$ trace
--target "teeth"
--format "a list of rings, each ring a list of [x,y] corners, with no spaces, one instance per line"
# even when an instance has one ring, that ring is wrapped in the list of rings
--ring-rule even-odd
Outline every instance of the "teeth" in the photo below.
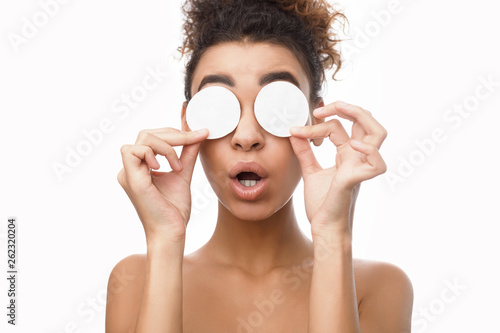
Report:
[[[250,187],[255,185],[260,181],[256,180],[239,180],[240,184],[244,185],[242,186]]]

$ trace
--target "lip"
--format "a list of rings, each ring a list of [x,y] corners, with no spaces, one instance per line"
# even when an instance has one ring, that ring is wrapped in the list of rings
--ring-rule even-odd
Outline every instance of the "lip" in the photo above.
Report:
[[[242,200],[256,200],[260,198],[263,194],[267,186],[267,182],[268,172],[262,166],[255,162],[239,162],[230,170],[229,174],[231,179],[230,184],[233,191],[238,198]],[[251,187],[247,187],[241,184],[238,180],[237,175],[242,172],[252,172],[256,174],[261,178],[259,182],[255,185]]]
[[[259,199],[263,194],[267,184],[267,179],[263,178],[255,185],[251,187],[247,187],[243,185],[239,182],[237,178],[231,178],[230,184],[233,191],[238,198],[242,200],[247,200],[251,201]]]
[[[251,161],[253,162],[240,162],[236,163],[230,171],[229,174],[230,178],[236,178],[237,175],[242,172],[251,172],[256,173],[259,177],[263,178],[267,178],[268,177],[268,173],[266,169],[264,169],[261,165],[256,162]]]

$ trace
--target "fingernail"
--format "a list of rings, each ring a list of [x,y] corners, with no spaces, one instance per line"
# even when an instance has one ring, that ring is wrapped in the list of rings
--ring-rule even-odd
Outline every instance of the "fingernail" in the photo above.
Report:
[[[300,127],[294,126],[295,127],[291,127],[289,130],[292,135],[293,133],[294,131],[295,133],[299,131],[300,131]]]
[[[206,128],[198,130],[197,130],[192,133],[197,135],[201,134],[206,134],[208,131],[208,129]]]
[[[183,167],[182,162],[181,164],[181,160],[178,160],[178,164],[180,169],[184,168]]]
[[[345,107],[349,105],[349,104],[342,101],[337,101],[337,103],[336,101],[337,105]]]

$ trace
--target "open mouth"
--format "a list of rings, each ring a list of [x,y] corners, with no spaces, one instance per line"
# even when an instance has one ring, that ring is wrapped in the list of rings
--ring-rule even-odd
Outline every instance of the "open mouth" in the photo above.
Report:
[[[246,187],[251,187],[256,185],[262,178],[260,176],[253,172],[240,172],[237,176],[239,183]]]

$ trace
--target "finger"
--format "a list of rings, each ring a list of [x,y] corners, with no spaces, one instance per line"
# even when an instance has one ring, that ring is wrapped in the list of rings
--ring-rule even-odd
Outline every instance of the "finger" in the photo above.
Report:
[[[353,149],[365,155],[366,159],[366,163],[362,167],[360,171],[364,177],[363,180],[369,179],[384,173],[387,169],[386,164],[381,155],[379,151],[375,146],[362,142],[355,140],[351,140],[350,144]]]
[[[337,147],[345,143],[349,140],[349,136],[344,128],[338,119],[332,119],[326,122],[314,125],[305,126],[297,127],[292,127],[289,132],[294,136],[302,138],[321,138],[328,137]]]
[[[318,147],[319,146],[323,143],[324,138],[314,138],[316,139],[312,139],[313,144]]]
[[[313,143],[316,147],[321,146],[324,140],[324,138],[314,138],[316,139],[311,139],[308,141],[313,142]],[[312,125],[322,123],[326,120],[322,119],[320,119],[313,117],[312,117],[313,121],[312,119],[311,122],[308,121],[307,125]]]
[[[209,133],[208,129],[203,129],[195,131],[181,131],[177,129],[171,128],[161,128],[163,129],[143,130],[139,133],[136,143],[140,143],[143,138],[149,135],[154,135],[166,142],[171,146],[182,146],[197,143],[202,141],[207,138]]]
[[[136,145],[140,145],[150,147],[155,155],[159,154],[165,156],[166,160],[167,159],[172,170],[179,172],[183,169],[179,161],[177,154],[172,146],[157,136],[157,134],[145,131],[141,131],[136,142]]]
[[[307,139],[295,137],[291,136],[289,139],[291,143],[294,152],[298,159],[299,163],[301,167],[303,177],[309,174],[312,174],[318,171],[323,170],[317,160]]]
[[[387,136],[387,132],[383,126],[372,117],[371,113],[357,106],[338,101],[328,105],[314,111],[314,116],[320,118],[336,115],[354,122],[358,122],[366,133],[363,142],[374,145],[379,148],[384,140]]]
[[[367,135],[367,134],[360,123],[356,121],[355,121],[352,126],[351,133],[351,139],[357,140],[359,141],[363,141]]]
[[[184,178],[188,182],[192,181],[191,180],[194,168],[201,143],[195,143],[197,144],[187,145],[182,148],[181,156],[180,157],[181,165],[183,169],[182,173]]]
[[[156,159],[154,153],[150,147],[137,145],[125,145],[121,147],[122,159],[124,163],[124,168],[130,170],[135,169],[140,167],[143,162],[145,162],[147,166],[151,168],[156,169],[160,167],[159,163]]]
[[[128,183],[143,183],[145,177],[149,178],[149,173],[150,169],[157,169],[161,166],[156,159],[154,154],[151,148],[146,146],[130,145],[125,145],[121,147],[121,152],[123,163],[123,174]]]

